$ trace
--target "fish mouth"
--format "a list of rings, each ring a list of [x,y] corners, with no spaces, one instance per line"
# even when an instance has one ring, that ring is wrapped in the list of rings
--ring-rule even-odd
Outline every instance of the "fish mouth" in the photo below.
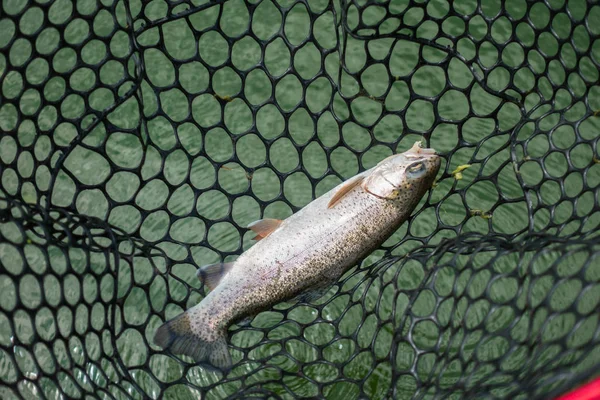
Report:
[[[439,157],[438,153],[432,148],[422,148],[421,141],[417,141],[409,150],[403,154],[407,157],[414,158],[418,158]]]

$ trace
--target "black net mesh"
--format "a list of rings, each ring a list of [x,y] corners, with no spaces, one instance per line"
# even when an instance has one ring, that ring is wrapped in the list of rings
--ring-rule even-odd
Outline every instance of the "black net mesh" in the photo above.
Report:
[[[0,8],[0,398],[157,398],[182,399],[325,397],[329,399],[438,398],[549,398],[595,375],[600,369],[600,148],[600,4],[585,0],[509,1],[328,1],[76,0],[2,0]],[[194,275],[198,266],[236,257],[253,243],[245,225],[262,217],[285,218],[341,182],[395,152],[407,150],[417,140],[423,140],[445,157],[436,185],[408,221],[378,250],[349,272],[323,297],[311,303],[286,303],[258,315],[249,326],[232,326],[230,340],[234,369],[226,375],[196,366],[187,358],[167,354],[151,342],[158,325],[200,301],[205,292]]]

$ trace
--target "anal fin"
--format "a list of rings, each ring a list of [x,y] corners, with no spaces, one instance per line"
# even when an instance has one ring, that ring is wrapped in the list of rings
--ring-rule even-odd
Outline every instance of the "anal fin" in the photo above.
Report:
[[[328,204],[328,208],[331,208],[355,187],[363,181],[364,177],[362,176],[356,176],[343,184],[337,192],[333,195]]]
[[[311,303],[325,295],[331,288],[327,286],[324,286],[306,290],[295,297],[293,300],[304,303]]]
[[[251,326],[251,324],[253,320],[256,315],[254,314],[245,317],[235,322],[235,324],[242,328]]]
[[[210,264],[199,268],[196,274],[200,280],[207,287],[212,291],[219,283],[223,276],[229,272],[234,264],[233,262],[229,263],[220,263]]]
[[[256,233],[254,240],[259,240],[263,239],[269,235],[279,227],[284,220],[266,218],[261,220],[255,221],[248,225],[248,229],[250,229]]]

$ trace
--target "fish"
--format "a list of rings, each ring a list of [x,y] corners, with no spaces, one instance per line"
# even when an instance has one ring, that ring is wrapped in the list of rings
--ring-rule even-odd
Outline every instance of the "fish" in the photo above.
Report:
[[[229,326],[269,309],[278,303],[295,299],[313,299],[320,296],[338,280],[347,270],[375,250],[405,222],[432,185],[440,167],[440,157],[434,149],[421,147],[421,142],[416,142],[408,151],[387,157],[375,166],[351,178],[319,197],[285,220],[262,219],[247,226],[254,232],[257,243],[241,254],[234,262],[211,264],[198,269],[197,276],[210,291],[198,304],[160,326],[154,336],[155,344],[172,353],[191,357],[196,363],[210,369],[226,371],[232,367],[232,361],[227,345],[227,334]]]

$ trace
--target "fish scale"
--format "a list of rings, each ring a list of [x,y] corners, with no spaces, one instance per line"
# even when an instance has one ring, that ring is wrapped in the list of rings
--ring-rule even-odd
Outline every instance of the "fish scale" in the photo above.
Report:
[[[257,234],[259,242],[245,252],[232,264],[215,269],[211,282],[217,284],[199,304],[159,328],[154,341],[163,348],[169,348],[172,352],[190,356],[196,361],[212,368],[225,369],[231,367],[231,359],[226,345],[227,329],[231,324],[270,308],[277,303],[303,295],[307,296],[331,285],[347,270],[382,244],[406,220],[432,184],[440,166],[440,159],[432,149],[422,149],[418,141],[409,151],[386,158],[374,167],[349,179],[315,200],[284,221],[264,220],[250,226]]]

